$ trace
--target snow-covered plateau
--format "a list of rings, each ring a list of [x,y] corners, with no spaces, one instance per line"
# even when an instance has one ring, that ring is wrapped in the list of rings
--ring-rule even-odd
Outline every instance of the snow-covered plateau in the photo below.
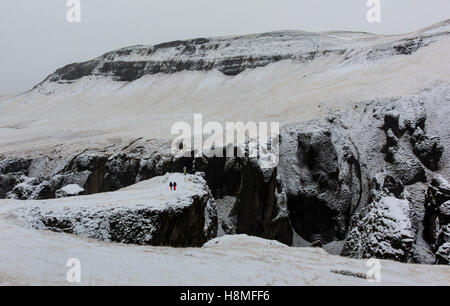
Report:
[[[398,285],[450,285],[450,128],[450,19],[423,29],[400,35],[382,35],[339,31],[316,33],[297,31],[282,31],[236,37],[204,38],[164,43],[153,46],[134,46],[110,52],[87,62],[71,64],[59,69],[29,91],[16,96],[0,96],[0,284],[66,284],[67,260],[77,258],[82,263],[82,285],[358,285],[375,284]],[[204,121],[233,122],[264,121],[281,123],[279,164],[266,169],[256,157],[174,156],[171,151],[173,123],[181,121],[192,123],[195,113],[202,114]],[[381,259],[381,283],[368,283],[368,258]],[[177,181],[177,191],[170,190],[169,183]]]

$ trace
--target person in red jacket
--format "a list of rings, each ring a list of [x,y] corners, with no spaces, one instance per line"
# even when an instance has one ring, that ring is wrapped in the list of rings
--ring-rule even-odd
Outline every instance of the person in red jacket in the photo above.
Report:
[[[177,184],[175,181],[173,184],[174,191],[176,191],[177,185]]]

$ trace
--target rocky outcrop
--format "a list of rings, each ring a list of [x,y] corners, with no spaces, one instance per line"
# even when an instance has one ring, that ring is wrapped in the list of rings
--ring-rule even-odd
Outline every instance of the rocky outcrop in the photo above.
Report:
[[[246,158],[206,157],[194,157],[193,152],[190,157],[175,158],[166,154],[158,153],[151,155],[149,159],[142,160],[137,180],[145,180],[152,176],[167,172],[182,172],[185,167],[189,173],[202,172],[214,197],[220,199],[226,196],[233,196],[236,200],[229,216],[220,216],[227,220],[224,231],[230,234],[247,234],[265,238],[277,240],[291,246],[293,234],[287,211],[285,195],[277,175],[277,168],[263,170],[257,159]]]
[[[137,175],[139,171],[140,165],[140,159],[123,153],[119,153],[109,159],[105,166],[105,171],[103,183],[105,185],[102,189],[105,191],[113,190],[117,190],[135,183]]]
[[[384,206],[380,198],[387,197],[398,199],[403,206],[411,206],[409,214],[405,214],[405,219],[423,219],[423,212],[409,202],[424,203],[420,193],[407,193],[404,188],[417,184],[421,184],[427,181],[427,172],[432,169],[438,169],[442,150],[439,137],[427,135],[425,131],[427,117],[421,95],[385,99],[363,102],[348,110],[331,113],[324,119],[301,123],[290,124],[283,127],[281,137],[279,173],[286,192],[291,223],[296,232],[310,243],[323,244],[346,240],[344,254],[358,257],[370,255],[406,261],[413,245],[421,240],[416,237],[422,233],[415,223],[409,225],[408,235],[404,237],[392,234],[393,228],[380,229],[377,240],[386,247],[382,250],[375,250],[373,246],[367,246],[367,240],[374,235],[375,227],[367,225],[372,215],[379,214],[377,206]],[[383,242],[382,238],[384,234],[388,235]],[[350,249],[359,245],[356,250]]]
[[[450,264],[450,255],[449,251],[450,243],[450,184],[442,177],[437,175],[429,184],[425,199],[425,203],[424,232],[426,241],[430,243],[436,255],[436,261],[440,264]]]
[[[13,189],[7,193],[7,198],[22,200],[31,199],[35,200],[75,196],[85,194],[87,195],[117,190],[167,173],[182,172],[185,167],[189,173],[201,171],[214,197],[218,199],[226,196],[230,196],[236,199],[230,215],[222,216],[227,222],[226,232],[249,234],[265,238],[278,240],[288,245],[292,244],[292,228],[290,224],[286,204],[286,197],[275,168],[266,171],[261,168],[259,161],[247,158],[203,157],[186,157],[176,158],[162,150],[147,154],[142,152],[138,154],[120,152],[110,156],[93,152],[83,152],[69,159],[63,168],[50,177],[31,177],[21,176],[19,184],[12,180],[13,187],[6,184],[3,188]]]
[[[17,178],[11,174],[3,175],[0,174],[0,199],[2,199],[6,198],[7,194],[17,185]]]
[[[361,177],[358,153],[348,137],[337,136],[330,123],[324,122],[313,122],[308,124],[303,124],[285,129],[286,133],[282,135],[280,163],[281,176],[286,186],[289,212],[292,225],[298,234],[311,242],[319,240],[326,242],[344,239],[350,220],[351,213],[358,205],[362,195]]]
[[[410,209],[408,201],[399,199],[392,197],[382,197],[381,199],[372,203],[366,208],[367,212],[349,233],[347,237],[343,248],[342,255],[358,258],[369,258],[373,257],[378,258],[389,259],[406,262],[414,240],[410,219]]]
[[[11,158],[7,158],[4,160],[0,161],[0,173],[4,174],[13,173],[18,173],[26,175],[28,174],[28,168],[30,164],[30,160],[28,159],[16,157],[9,157]]]
[[[44,81],[63,83],[70,83],[83,77],[96,76],[110,77],[116,81],[129,82],[136,80],[146,75],[161,74],[170,74],[185,71],[204,71],[217,70],[228,76],[235,76],[246,70],[261,67],[284,60],[289,60],[302,63],[320,58],[333,57],[340,57],[342,62],[360,61],[362,57],[367,61],[375,61],[401,55],[410,55],[436,41],[438,36],[447,34],[443,29],[430,34],[425,32],[407,35],[401,38],[394,37],[387,42],[385,37],[377,43],[364,44],[364,38],[374,39],[373,35],[366,33],[352,33],[359,42],[357,50],[348,38],[349,33],[334,32],[317,34],[298,31],[284,31],[234,37],[206,38],[167,42],[151,46],[136,46],[125,48],[110,52],[90,61],[71,64],[59,69]]]
[[[232,228],[227,228],[226,232],[230,233],[245,234],[276,240],[288,245],[292,245],[292,237],[293,235],[287,211],[286,197],[277,178],[277,169],[275,168],[262,170],[256,159],[247,159],[242,162],[242,171],[241,186],[239,186],[239,191],[236,195],[237,199],[232,209],[229,217],[232,223]]]
[[[169,176],[159,177],[118,192],[113,195],[108,193],[79,198],[75,200],[67,199],[56,200],[50,204],[40,203],[27,204],[17,210],[17,218],[35,228],[68,233],[105,241],[144,245],[187,247],[200,246],[217,235],[217,217],[215,203],[205,181],[201,177],[174,175],[169,178],[178,181],[183,192],[175,193],[166,192],[166,185],[168,186]]]
[[[434,171],[438,169],[438,164],[444,150],[443,146],[441,144],[440,139],[437,135],[432,137],[425,135],[424,131],[418,126],[411,137],[411,142],[413,146],[413,151],[416,156],[418,156],[421,161],[425,166]]]

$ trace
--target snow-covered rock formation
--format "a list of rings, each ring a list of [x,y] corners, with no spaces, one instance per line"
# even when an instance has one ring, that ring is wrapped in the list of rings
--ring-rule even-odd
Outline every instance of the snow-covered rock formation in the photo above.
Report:
[[[189,173],[193,173],[195,169],[203,173],[206,181],[215,198],[220,199],[226,196],[233,197],[232,210],[222,217],[228,220],[225,232],[230,234],[243,233],[270,239],[276,239],[288,245],[292,244],[292,229],[289,221],[286,198],[275,168],[266,170],[261,169],[257,159],[249,158],[185,157],[177,158],[173,156],[163,147],[154,148],[148,147],[140,153],[123,153],[108,155],[98,152],[86,152],[67,159],[66,164],[55,162],[54,168],[49,170],[49,175],[38,178],[26,176],[30,174],[29,169],[25,167],[19,172],[12,172],[5,175],[5,180],[9,177],[18,184],[5,185],[5,194],[8,198],[21,200],[32,199],[45,199],[56,198],[80,194],[91,194],[112,191],[171,172],[181,173],[185,167]],[[0,163],[8,165],[20,159],[26,165],[33,164],[33,160],[11,158]],[[140,146],[139,142],[135,145]]]
[[[340,57],[343,64],[352,61],[373,61],[399,55],[409,55],[416,52],[421,48],[436,42],[442,32],[449,31],[448,21],[425,30],[400,37],[388,37],[380,38],[368,33],[337,32],[311,33],[299,31],[283,31],[237,37],[203,38],[181,41],[174,41],[151,46],[134,46],[107,53],[98,58],[87,62],[72,64],[59,69],[45,81],[66,83],[88,76],[107,76],[119,81],[133,81],[147,75],[162,73],[169,74],[184,71],[200,71],[217,70],[226,75],[237,75],[248,69],[263,67],[282,60],[291,60],[303,63],[319,58]],[[359,48],[355,49],[354,41],[359,41]]]
[[[418,220],[415,229],[410,229],[413,233],[413,237],[421,236],[420,225],[423,221],[423,212],[424,208],[427,173],[447,166],[439,162],[444,148],[441,139],[446,139],[447,127],[437,135],[429,135],[424,132],[429,130],[426,110],[429,91],[418,95],[399,97],[362,102],[347,110],[331,113],[324,119],[292,124],[284,126],[281,135],[282,140],[279,172],[286,189],[291,224],[299,235],[311,242],[319,240],[326,244],[338,240],[347,240],[347,245],[344,251],[344,255],[364,256],[356,249],[350,249],[359,243],[365,248],[367,238],[399,250],[397,242],[403,240],[391,237],[386,233],[391,231],[380,229],[377,235],[365,223],[383,207],[380,197],[388,195],[396,198],[404,204],[404,199],[420,203],[415,206],[410,203],[411,215],[406,214],[406,218]],[[402,255],[367,251],[366,255],[384,256],[405,261],[407,256],[416,257],[413,250],[409,255],[413,240],[408,236],[408,244],[402,247]],[[419,145],[422,149],[416,150],[418,133],[423,141],[433,145]],[[442,104],[448,103],[448,96],[443,96]],[[358,220],[362,215],[363,221]],[[445,142],[446,149],[449,142]],[[385,234],[385,241],[381,238]],[[449,87],[444,85],[447,91]]]
[[[105,241],[146,245],[183,247],[194,246],[200,246],[217,234],[217,214],[214,200],[206,183],[201,177],[189,175],[173,174],[157,178],[111,193],[66,199],[55,200],[50,202],[26,202],[16,207],[12,213],[18,221],[37,229],[46,229],[59,232],[64,232]],[[178,182],[178,191],[169,191],[169,181]]]
[[[442,264],[450,264],[450,184],[442,176],[436,176],[429,184],[425,199],[425,215],[424,220],[425,230],[424,232],[426,240],[431,244],[436,254],[436,262]]]
[[[392,197],[383,197],[378,201],[374,202],[367,207],[368,212],[365,215],[355,226],[348,235],[345,242],[342,254],[348,256],[359,258],[380,258],[391,259],[406,262],[414,240],[414,235],[412,231],[410,217],[410,204],[407,200],[403,200]]]

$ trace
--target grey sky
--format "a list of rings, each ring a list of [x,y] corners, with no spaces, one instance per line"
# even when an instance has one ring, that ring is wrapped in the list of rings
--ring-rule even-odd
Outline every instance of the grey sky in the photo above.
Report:
[[[66,19],[67,8],[65,0],[1,0],[0,8],[0,94],[15,94],[29,89],[55,70],[69,63],[87,60],[117,48],[139,44],[150,44],[178,39],[254,33],[278,30],[295,29],[311,31],[344,30],[366,31],[377,33],[400,33],[409,32],[429,25],[450,18],[450,0],[381,0],[382,10],[382,22],[377,24],[368,23],[366,19],[366,0],[182,0],[81,0],[82,8],[82,22],[78,24],[68,23]]]

